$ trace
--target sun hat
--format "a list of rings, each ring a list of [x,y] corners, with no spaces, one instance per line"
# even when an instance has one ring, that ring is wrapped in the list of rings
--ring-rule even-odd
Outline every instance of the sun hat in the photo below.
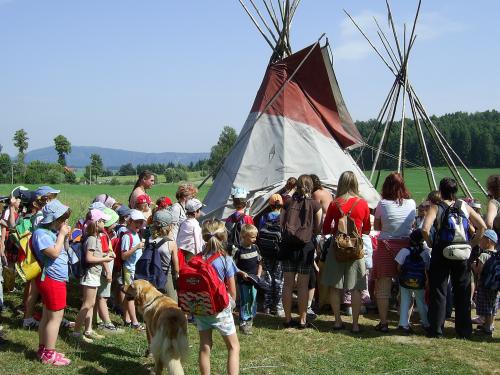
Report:
[[[42,213],[43,217],[40,224],[49,224],[53,222],[65,214],[69,209],[69,207],[61,203],[59,200],[55,199],[46,204],[42,209]]]
[[[29,189],[27,187],[23,186],[18,186],[12,190],[10,195],[15,198],[21,198],[20,196],[22,191],[28,191]]]
[[[89,206],[89,210],[96,209],[102,211],[106,208],[107,208],[103,203],[99,202],[94,202]]]
[[[110,208],[106,208],[103,212],[110,217],[109,220],[106,220],[105,225],[105,227],[109,227],[116,223],[118,221],[119,217],[119,216],[115,211]]]
[[[495,231],[491,229],[487,229],[482,236],[487,238],[496,244],[498,243],[498,236]]]
[[[185,205],[186,212],[192,213],[197,211],[204,206],[202,202],[199,200],[195,198],[192,198],[187,201]]]
[[[129,216],[131,210],[130,207],[124,204],[118,208],[117,207],[116,212],[120,217]]]
[[[269,199],[269,204],[270,206],[283,205],[283,199],[281,195],[279,194],[273,194]]]
[[[96,196],[93,202],[95,202],[93,203],[99,202],[105,205],[106,207],[111,208],[116,203],[116,199],[115,199],[107,194],[100,194]]]
[[[157,201],[157,207],[161,209],[166,208],[172,205],[173,204],[170,198],[166,196],[161,198]]]
[[[169,209],[162,209],[155,212],[153,219],[154,224],[162,226],[173,224],[177,222],[172,211]]]
[[[130,219],[134,221],[143,220],[143,221],[146,220],[144,214],[140,211],[135,209],[131,209],[129,215]]]
[[[234,198],[243,199],[247,198],[248,192],[245,188],[239,187],[233,187],[231,191],[231,196]]]
[[[136,204],[140,204],[147,203],[148,205],[152,203],[151,198],[146,194],[140,194],[136,199]]]
[[[93,209],[91,210],[90,211],[90,220],[97,222],[97,221],[102,220],[107,221],[111,219],[111,217],[102,211],[98,209]]]
[[[60,192],[60,190],[58,190],[49,186],[39,186],[35,191],[37,198],[49,195],[50,194],[59,194]]]

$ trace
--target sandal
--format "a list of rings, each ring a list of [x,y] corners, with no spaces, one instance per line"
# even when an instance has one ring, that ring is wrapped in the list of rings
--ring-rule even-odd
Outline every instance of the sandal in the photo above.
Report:
[[[339,331],[344,329],[345,328],[344,323],[340,323],[342,324],[340,326],[334,325],[333,328],[334,331]]]
[[[298,327],[300,323],[294,320],[289,320],[291,321],[285,322],[283,324],[284,329],[293,328]]]
[[[382,333],[387,333],[389,332],[388,323],[383,323],[379,322],[375,327],[375,331],[376,330]]]
[[[134,323],[136,324],[131,324],[130,327],[131,328],[138,331],[144,331],[145,329],[145,328],[142,324],[138,323]]]

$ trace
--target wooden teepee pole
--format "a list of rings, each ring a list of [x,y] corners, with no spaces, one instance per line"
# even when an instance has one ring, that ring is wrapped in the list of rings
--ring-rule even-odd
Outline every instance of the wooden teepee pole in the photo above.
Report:
[[[253,0],[249,0],[256,12],[259,17],[271,36],[276,44],[278,43],[278,41],[274,34],[274,33],[269,26],[267,22],[261,13],[259,9],[256,5]]]

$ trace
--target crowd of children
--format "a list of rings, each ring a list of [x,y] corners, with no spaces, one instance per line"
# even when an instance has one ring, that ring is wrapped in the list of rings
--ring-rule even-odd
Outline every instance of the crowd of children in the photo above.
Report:
[[[270,196],[267,208],[255,217],[249,215],[248,191],[240,187],[234,188],[231,197],[235,211],[224,220],[205,220],[200,225],[203,203],[196,198],[197,190],[190,184],[180,184],[174,205],[168,197],[160,197],[154,206],[146,191],[154,184],[154,175],[148,172],[141,174],[126,206],[107,194],[98,194],[83,217],[78,219],[73,230],[69,225],[72,210],[57,199],[59,190],[44,186],[32,191],[21,186],[13,190],[8,198],[4,199],[1,220],[0,269],[16,269],[25,282],[23,327],[39,330],[39,346],[37,355],[41,362],[58,366],[70,365],[71,360],[55,349],[60,326],[69,327],[73,338],[88,343],[124,331],[111,322],[109,308],[121,315],[124,327],[144,331],[133,302],[125,298],[121,286],[133,284],[143,249],[153,245],[160,255],[165,282],[157,288],[177,300],[177,282],[183,268],[196,256],[209,262],[227,289],[229,304],[213,316],[189,314],[198,327],[200,338],[199,370],[204,374],[210,373],[210,356],[213,329],[220,331],[228,349],[228,373],[237,373],[239,365],[239,344],[233,317],[233,309],[239,305],[239,329],[242,334],[251,334],[258,309],[262,306],[262,312],[284,317],[283,300],[284,262],[289,273],[290,262],[282,245],[283,211],[295,200],[296,179],[290,179],[283,190]],[[411,319],[412,305],[418,310],[422,327],[429,331],[429,274],[432,270],[432,242],[442,230],[439,225],[426,223],[429,210],[440,205],[441,199],[438,194],[432,192],[413,214],[411,233],[393,257],[398,277],[391,280],[398,285],[399,317],[398,329],[405,334],[412,333]],[[491,176],[488,181],[490,201],[483,229],[478,221],[468,229],[478,244],[468,262],[471,279],[476,287],[470,294],[478,315],[474,321],[482,334],[492,335],[498,300],[498,276],[491,276],[492,262],[497,261],[499,211],[500,176]],[[314,253],[310,264],[307,324],[301,321],[300,328],[307,328],[316,315],[311,307],[319,308],[322,290],[317,273],[327,257],[331,258],[335,247],[334,221],[321,233],[313,233]],[[354,290],[344,287],[336,293],[349,297],[354,293],[366,303],[377,298],[369,281],[372,253],[377,251],[377,232],[365,224],[362,231],[365,251],[363,263],[362,288]],[[81,288],[82,303],[74,324],[64,319],[68,281],[76,277]],[[328,197],[318,178],[314,175],[315,187],[307,199],[317,200],[322,222],[328,214],[324,210],[339,204],[337,197]],[[0,312],[3,307],[3,274],[10,272],[4,270],[0,275]],[[36,316],[35,307],[40,295],[43,305],[42,317]],[[479,203],[469,200],[469,205],[477,211]],[[291,321],[286,321],[286,327],[294,327]],[[0,344],[4,338],[0,328]],[[342,329],[342,322],[334,327]]]

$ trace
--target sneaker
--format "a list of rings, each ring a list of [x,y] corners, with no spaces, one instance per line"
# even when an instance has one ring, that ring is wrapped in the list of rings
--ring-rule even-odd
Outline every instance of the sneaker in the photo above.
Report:
[[[267,309],[266,307],[263,311],[263,313],[267,315],[271,315],[271,309],[267,307]]]
[[[138,331],[144,331],[145,329],[145,328],[142,324],[138,323],[131,323],[130,325],[130,329],[131,328]]]
[[[124,331],[124,330],[115,326],[113,323],[109,322],[110,323],[102,323],[98,325],[98,329],[102,330],[111,334],[116,334],[125,332]]]
[[[62,318],[60,326],[63,328],[74,328],[75,324],[75,322],[70,321],[64,318]]]
[[[40,357],[40,359],[41,363],[46,364],[50,364],[57,367],[67,366],[67,365],[71,364],[71,360],[67,358],[64,357],[64,355],[53,350],[51,351],[44,350]]]
[[[23,319],[22,325],[24,329],[35,329],[39,327],[39,322],[35,319],[33,317],[29,317],[31,318]]]
[[[285,317],[285,313],[284,310],[280,309],[279,311],[278,309],[276,315],[281,318],[284,318]]]
[[[239,327],[240,332],[245,335],[252,335],[251,326],[246,323],[248,322],[242,322]]]
[[[484,320],[483,317],[479,316],[476,317],[472,319],[472,324],[480,325],[484,324]]]
[[[93,340],[101,340],[105,338],[105,336],[103,335],[101,335],[94,331],[87,331],[82,335]]]
[[[312,321],[316,319],[317,318],[317,314],[315,313],[311,307],[308,307],[307,309],[307,313],[306,317],[308,321]]]
[[[72,332],[70,336],[74,339],[80,341],[87,343],[93,343],[94,341],[93,339],[79,332]]]

